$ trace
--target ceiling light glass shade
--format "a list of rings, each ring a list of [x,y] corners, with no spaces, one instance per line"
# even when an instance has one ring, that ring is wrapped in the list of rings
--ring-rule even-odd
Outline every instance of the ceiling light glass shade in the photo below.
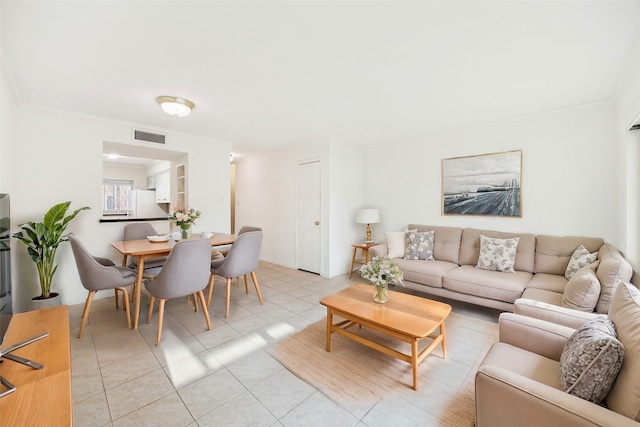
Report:
[[[165,112],[170,115],[176,117],[185,117],[189,115],[191,111],[195,106],[192,102],[186,99],[177,97],[169,96],[161,96],[156,98],[156,100],[160,105]]]

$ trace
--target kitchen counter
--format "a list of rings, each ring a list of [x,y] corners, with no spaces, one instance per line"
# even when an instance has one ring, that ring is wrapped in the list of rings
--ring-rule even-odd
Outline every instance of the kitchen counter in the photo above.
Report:
[[[104,217],[100,218],[99,222],[102,223],[128,222],[137,222],[158,221],[164,221],[168,220],[168,217],[143,217],[141,218],[129,216],[115,216],[111,217]]]

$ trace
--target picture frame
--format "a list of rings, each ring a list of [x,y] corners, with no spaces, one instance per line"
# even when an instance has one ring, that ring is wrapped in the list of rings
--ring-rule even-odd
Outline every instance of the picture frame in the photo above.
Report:
[[[522,150],[509,151],[442,159],[442,215],[475,215],[513,217],[522,217],[522,199],[521,195],[522,169]]]

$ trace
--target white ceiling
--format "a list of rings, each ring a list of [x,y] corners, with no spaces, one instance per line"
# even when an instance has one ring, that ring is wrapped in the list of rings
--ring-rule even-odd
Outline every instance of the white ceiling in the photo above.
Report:
[[[142,125],[150,128],[231,141],[235,158],[329,136],[358,144],[371,144],[609,99],[614,92],[620,74],[640,34],[640,1],[441,1],[374,1],[224,2],[216,1],[36,2],[1,1],[1,35],[3,67],[19,103],[74,112]],[[197,104],[191,116],[180,119],[167,116],[154,101],[159,94],[184,97]]]

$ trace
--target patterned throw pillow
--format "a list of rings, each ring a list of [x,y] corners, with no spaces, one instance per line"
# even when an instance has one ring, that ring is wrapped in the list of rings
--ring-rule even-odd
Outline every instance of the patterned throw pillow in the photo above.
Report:
[[[476,268],[487,270],[515,273],[514,267],[519,237],[507,239],[490,238],[480,234],[480,252]]]
[[[433,253],[435,231],[430,231],[426,232],[407,232],[406,237],[406,243],[407,247],[404,259],[411,260],[434,260]]]
[[[612,387],[622,366],[624,351],[623,346],[616,337],[615,328],[611,320],[600,317],[586,323],[574,332],[565,344],[560,360],[560,379],[562,387],[566,392],[597,404],[604,400]]]
[[[572,275],[585,266],[591,264],[596,261],[598,253],[596,252],[590,254],[586,248],[581,244],[573,253],[569,262],[566,268],[565,275],[567,280],[571,279]]]

